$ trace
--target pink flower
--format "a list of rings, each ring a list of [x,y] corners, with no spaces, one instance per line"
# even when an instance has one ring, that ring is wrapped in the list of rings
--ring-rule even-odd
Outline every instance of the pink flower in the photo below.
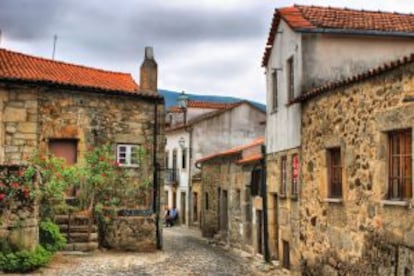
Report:
[[[11,186],[13,187],[11,188],[18,189],[20,185],[18,184],[20,183],[14,182],[13,182]]]
[[[6,196],[4,193],[0,193],[0,201],[2,201]]]

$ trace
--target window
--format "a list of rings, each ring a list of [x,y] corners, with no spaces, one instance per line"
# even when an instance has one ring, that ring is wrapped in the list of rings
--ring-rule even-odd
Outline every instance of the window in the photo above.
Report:
[[[187,161],[187,149],[185,148],[183,149],[182,150],[182,169],[186,169]]]
[[[389,144],[389,177],[388,198],[392,200],[398,200],[407,199],[412,197],[412,132],[410,128],[409,130],[393,131],[388,134]]]
[[[122,166],[134,167],[138,167],[139,166],[140,156],[139,151],[139,147],[138,145],[126,144],[121,144],[117,145],[117,162]]]
[[[281,159],[281,181],[280,190],[280,194],[285,195],[286,195],[287,183],[287,158],[286,156],[282,156]]]
[[[50,139],[49,142],[49,150],[54,156],[62,158],[65,160],[67,165],[72,165],[76,163],[77,161],[77,146],[78,140],[76,139]]]
[[[177,168],[177,151],[175,148],[173,151],[172,163],[173,162],[172,166],[173,170],[176,170]]]
[[[275,111],[277,110],[278,102],[278,77],[277,72],[276,70],[272,72],[272,110]]]
[[[329,183],[328,192],[328,197],[331,198],[341,198],[342,196],[342,175],[341,154],[341,150],[338,146],[337,148],[334,148],[328,149],[328,179]]]
[[[295,95],[294,94],[294,61],[293,56],[289,58],[287,62],[287,82],[288,98],[288,102],[292,101],[293,100]]]
[[[254,196],[260,196],[261,194],[261,173],[262,175],[261,169],[256,169],[252,171],[251,176],[251,195]]]
[[[166,151],[165,154],[165,168],[167,168],[168,170],[169,166],[169,151]]]
[[[292,195],[297,196],[298,192],[299,173],[300,164],[299,159],[299,155],[297,154],[293,154],[292,157],[292,192],[291,190]]]

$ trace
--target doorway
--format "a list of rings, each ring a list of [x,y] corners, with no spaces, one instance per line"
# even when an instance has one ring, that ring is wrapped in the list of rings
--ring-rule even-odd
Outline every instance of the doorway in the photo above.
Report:
[[[222,220],[221,221],[221,230],[225,230],[225,232],[228,228],[228,192],[225,190],[223,190],[222,193],[222,202],[221,211],[222,209],[221,216]]]
[[[193,192],[193,222],[197,222],[198,220],[198,196],[197,192]]]
[[[263,230],[263,223],[262,212],[261,210],[257,210],[256,213],[257,231],[257,249],[259,254],[263,254],[263,240],[262,236]]]

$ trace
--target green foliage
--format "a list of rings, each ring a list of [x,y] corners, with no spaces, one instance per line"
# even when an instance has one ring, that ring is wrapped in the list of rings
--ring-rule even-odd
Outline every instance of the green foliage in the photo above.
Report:
[[[47,250],[51,252],[55,252],[59,250],[64,248],[66,244],[66,238],[62,235],[58,226],[54,223],[48,219],[49,220],[42,221],[40,224],[39,234],[40,240],[40,244]]]
[[[31,203],[35,196],[35,192],[33,178],[30,178],[30,170],[26,169],[25,167],[21,167],[17,170],[10,167],[4,167],[0,172],[0,205],[4,206],[13,201],[19,201],[23,203]]]
[[[78,170],[72,166],[65,166],[64,159],[55,157],[53,155],[49,154],[44,155],[36,152],[28,161],[30,165],[27,169],[25,177],[29,179],[30,178],[36,177],[39,184],[39,188],[37,192],[40,203],[40,215],[42,219],[51,218],[56,214],[56,208],[65,204],[65,197],[64,193],[66,189],[76,183],[78,178],[76,175]]]
[[[29,272],[34,270],[46,264],[50,261],[52,254],[41,246],[38,246],[35,250],[31,252],[26,250],[15,252],[0,252],[0,270],[7,272]]]

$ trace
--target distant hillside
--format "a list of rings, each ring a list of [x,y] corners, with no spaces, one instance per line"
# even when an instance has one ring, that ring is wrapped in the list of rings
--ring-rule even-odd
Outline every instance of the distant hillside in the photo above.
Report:
[[[190,98],[190,100],[205,101],[216,102],[227,103],[231,103],[240,101],[245,99],[243,99],[234,97],[223,96],[205,95],[187,94]],[[159,93],[164,96],[166,105],[166,108],[170,108],[172,106],[177,105],[177,99],[181,92],[177,92],[168,90],[161,89],[160,88]],[[266,106],[263,104],[251,101],[248,101],[259,108],[264,111],[266,110]]]

